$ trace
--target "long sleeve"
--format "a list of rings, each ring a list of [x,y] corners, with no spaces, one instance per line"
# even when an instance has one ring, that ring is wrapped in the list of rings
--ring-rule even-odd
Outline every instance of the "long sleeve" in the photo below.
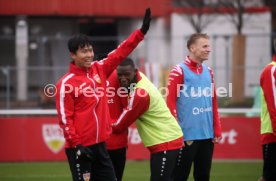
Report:
[[[212,100],[212,104],[213,118],[214,136],[216,137],[220,137],[223,135],[221,135],[222,133],[221,128],[221,124],[218,112],[218,105],[217,101],[216,90],[214,80],[214,75],[212,70],[210,68],[209,70],[211,75],[212,81],[212,85],[213,91],[212,96],[213,94]]]
[[[94,62],[95,64],[101,68],[106,76],[106,77],[110,77],[109,76],[120,63],[136,48],[139,43],[140,42],[144,39],[144,35],[140,30],[136,30],[114,50],[108,54],[107,58],[103,59],[104,60]]]
[[[116,122],[113,126],[113,132],[115,133],[119,133],[125,130],[134,122],[144,113],[148,110],[150,102],[150,98],[148,94],[144,89],[136,88],[134,92],[130,95],[129,102],[127,108],[124,108],[123,112],[122,113]]]
[[[79,136],[76,132],[74,125],[73,116],[74,118],[74,98],[72,93],[69,93],[69,87],[65,85],[65,81],[63,80],[61,84],[57,84],[57,85],[56,106],[60,125],[63,130],[64,134],[64,136],[67,141],[71,146],[75,146],[79,144],[80,144],[80,140]]]
[[[117,70],[113,71],[111,75],[109,76],[108,81],[108,94],[107,94],[109,110],[110,116],[112,120],[117,119],[119,119],[118,118],[122,112],[123,108],[123,106],[121,102],[121,99],[126,99],[126,97],[120,97],[116,92],[116,90],[120,87],[119,82],[117,78],[116,71]]]
[[[264,93],[265,100],[267,104],[268,111],[270,116],[272,127],[275,136],[276,134],[276,80],[275,82],[276,76],[276,66],[268,66],[265,70],[261,77],[260,82],[262,89]]]
[[[176,105],[177,99],[179,96],[181,88],[180,86],[183,84],[183,72],[182,68],[178,65],[174,66],[169,75],[168,84],[168,91],[166,100],[167,104],[168,107],[172,115],[177,119],[177,107]]]

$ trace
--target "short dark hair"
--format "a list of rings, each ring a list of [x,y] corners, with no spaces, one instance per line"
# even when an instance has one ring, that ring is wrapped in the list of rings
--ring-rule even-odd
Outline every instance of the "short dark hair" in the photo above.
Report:
[[[69,39],[68,44],[67,43],[69,51],[73,53],[76,53],[79,48],[83,48],[83,47],[91,45],[92,47],[92,43],[88,36],[84,34],[77,34],[75,35]]]
[[[133,69],[135,69],[135,65],[133,60],[132,59],[127,57],[128,58],[126,58],[121,62],[119,66],[126,66],[130,65]]]
[[[198,39],[202,38],[209,39],[209,36],[206,34],[198,33],[194,33],[196,34],[192,34],[188,40],[187,43],[187,47],[189,51],[191,46],[191,45],[195,43]]]

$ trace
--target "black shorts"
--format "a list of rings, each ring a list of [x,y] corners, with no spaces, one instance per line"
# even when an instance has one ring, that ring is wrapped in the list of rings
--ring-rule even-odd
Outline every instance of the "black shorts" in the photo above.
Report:
[[[263,178],[267,181],[276,181],[276,143],[270,143],[262,146],[263,152],[263,161],[264,159],[263,168]]]
[[[85,157],[76,157],[76,149],[72,148],[69,148],[65,149],[73,179],[73,181],[82,181],[87,180],[92,181],[90,180],[97,181],[116,181],[116,178],[114,169],[110,158],[108,153],[107,152],[106,147],[104,142],[101,143],[89,146],[88,147],[92,151],[94,159],[92,160],[89,159]]]

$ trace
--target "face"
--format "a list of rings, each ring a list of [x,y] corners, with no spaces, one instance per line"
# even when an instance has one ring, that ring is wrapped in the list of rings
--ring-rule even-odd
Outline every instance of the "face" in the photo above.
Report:
[[[206,60],[207,60],[211,51],[210,47],[209,40],[205,38],[199,38],[193,45],[192,43],[190,50],[190,54],[191,58],[201,63]]]
[[[117,69],[117,77],[119,81],[120,85],[121,86],[127,88],[129,87],[131,83],[135,83],[135,79],[136,73],[134,68],[130,65],[125,65],[127,66],[118,66]]]
[[[82,48],[79,48],[74,55],[74,53],[71,53],[71,56],[74,61],[76,66],[84,68],[88,68],[91,67],[91,64],[94,58],[94,54],[93,49],[91,45],[87,45]]]

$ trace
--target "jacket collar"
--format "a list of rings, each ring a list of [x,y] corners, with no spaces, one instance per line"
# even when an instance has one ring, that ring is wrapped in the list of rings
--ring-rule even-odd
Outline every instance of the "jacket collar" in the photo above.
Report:
[[[187,56],[184,61],[184,64],[189,65],[187,66],[197,68],[202,67],[202,64],[198,63],[197,63],[194,61],[188,56]]]
[[[72,73],[76,74],[77,75],[86,75],[88,71],[88,69],[86,68],[79,67],[75,65],[74,61],[71,61],[70,64],[69,72]]]

